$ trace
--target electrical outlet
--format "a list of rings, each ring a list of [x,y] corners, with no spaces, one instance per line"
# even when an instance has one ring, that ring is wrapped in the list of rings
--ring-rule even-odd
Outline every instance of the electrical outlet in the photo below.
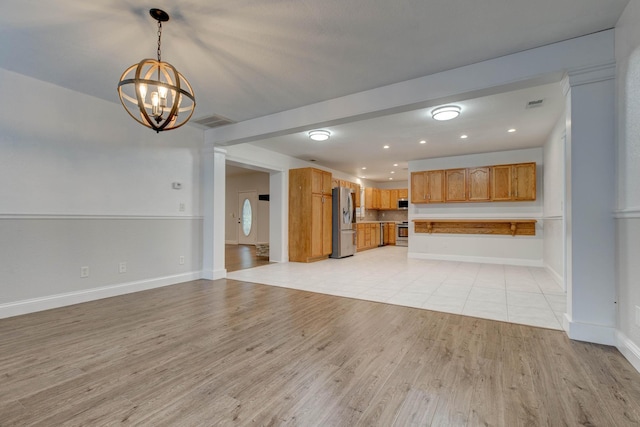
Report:
[[[184,203],[180,203],[179,206],[179,210],[180,212],[184,212],[185,210],[185,205]]]
[[[179,263],[180,265],[184,265],[185,263],[185,258],[184,256],[180,256],[179,259]]]
[[[89,277],[89,267],[87,266],[82,266],[80,270],[80,276],[81,278],[85,278]]]
[[[127,269],[127,265],[126,262],[120,262],[119,265],[119,273],[126,273]]]
[[[636,326],[640,327],[640,306],[635,306],[635,322]]]

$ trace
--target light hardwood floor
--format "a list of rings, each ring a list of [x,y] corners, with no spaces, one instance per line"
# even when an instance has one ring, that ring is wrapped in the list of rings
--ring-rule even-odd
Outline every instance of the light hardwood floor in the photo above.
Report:
[[[254,245],[241,245],[225,244],[225,267],[227,272],[231,272],[255,267],[270,264],[268,257],[256,256],[256,249]]]
[[[640,421],[640,376],[615,348],[569,341],[564,332],[224,279],[212,282],[200,280],[33,314],[0,320],[0,426],[120,425],[181,426],[238,425],[355,426],[447,426],[451,425],[532,426],[618,426],[637,425]]]

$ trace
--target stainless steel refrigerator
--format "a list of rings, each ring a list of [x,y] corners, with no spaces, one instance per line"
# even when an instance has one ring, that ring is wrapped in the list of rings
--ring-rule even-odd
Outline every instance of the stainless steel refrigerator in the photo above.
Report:
[[[332,224],[332,237],[333,241],[331,258],[341,258],[354,255],[356,248],[356,221],[354,197],[354,190],[346,187],[335,187],[332,193],[333,201]]]

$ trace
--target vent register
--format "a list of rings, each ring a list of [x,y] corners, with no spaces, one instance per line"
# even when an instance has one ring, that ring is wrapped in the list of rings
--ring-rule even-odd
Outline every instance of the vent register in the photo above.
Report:
[[[207,128],[215,128],[235,123],[235,122],[222,116],[217,115],[213,115],[194,120],[191,122],[198,124]]]

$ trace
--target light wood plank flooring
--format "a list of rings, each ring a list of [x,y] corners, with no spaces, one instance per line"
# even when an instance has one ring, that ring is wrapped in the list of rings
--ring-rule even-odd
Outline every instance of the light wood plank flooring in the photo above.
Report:
[[[227,244],[225,247],[225,267],[227,272],[231,272],[270,264],[268,257],[256,256],[256,248],[252,245],[237,245]]]
[[[122,425],[171,426],[247,425],[336,426],[476,426],[624,426],[640,424],[640,376],[615,348],[570,341],[563,332],[406,307],[223,279],[215,282],[200,280],[33,314],[0,320],[0,426]]]

